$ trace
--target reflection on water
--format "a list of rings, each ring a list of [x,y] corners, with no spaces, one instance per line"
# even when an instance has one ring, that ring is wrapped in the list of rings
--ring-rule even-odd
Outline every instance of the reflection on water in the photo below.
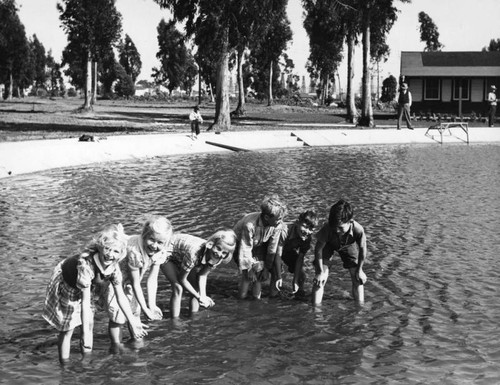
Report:
[[[305,383],[379,384],[392,383],[499,383],[500,344],[497,338],[500,307],[498,296],[500,238],[498,234],[500,212],[499,187],[500,147],[494,145],[396,146],[331,148],[172,157],[60,170],[0,181],[0,246],[2,250],[0,352],[0,382],[12,384],[105,383],[211,383],[236,384],[265,383],[282,384]],[[303,209],[315,208],[325,220],[331,204],[341,197],[354,203],[356,219],[364,226],[368,236],[369,260],[367,266],[366,305],[358,308],[349,297],[350,279],[338,263],[328,283],[322,308],[313,309],[309,303],[284,298],[242,302],[235,298],[238,277],[234,264],[217,269],[209,278],[209,289],[217,306],[190,319],[184,312],[179,323],[165,320],[151,324],[146,347],[119,355],[109,355],[105,314],[98,314],[94,354],[84,362],[74,353],[71,364],[62,370],[57,363],[56,333],[40,317],[47,279],[59,258],[77,251],[102,225],[121,221],[129,233],[138,232],[144,212],[167,214],[177,230],[206,237],[218,226],[232,226],[243,213],[256,210],[264,193],[278,192],[288,201],[290,221]],[[160,277],[159,302],[166,310],[170,290],[164,277]],[[291,275],[285,275],[286,284],[289,290]],[[307,263],[309,278],[313,268]]]

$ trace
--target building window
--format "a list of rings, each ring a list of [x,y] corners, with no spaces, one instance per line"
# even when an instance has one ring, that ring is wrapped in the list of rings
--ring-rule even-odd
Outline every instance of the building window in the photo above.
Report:
[[[424,99],[427,100],[440,100],[440,93],[441,89],[440,84],[440,79],[431,78],[427,78],[424,82]]]
[[[463,100],[469,100],[470,96],[470,79],[462,79],[458,78],[460,79],[454,79],[453,84],[453,99],[456,100],[462,99]],[[460,93],[460,86],[461,88],[461,96]]]

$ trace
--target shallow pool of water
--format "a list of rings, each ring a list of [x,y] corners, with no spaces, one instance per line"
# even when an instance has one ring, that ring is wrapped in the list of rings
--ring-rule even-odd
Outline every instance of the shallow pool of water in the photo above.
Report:
[[[0,382],[9,384],[112,383],[145,384],[329,384],[470,384],[500,384],[500,347],[499,334],[500,304],[498,300],[500,229],[500,145],[401,146],[345,147],[169,157],[58,170],[0,180],[0,244],[3,272],[0,276]],[[95,352],[82,362],[74,339],[71,363],[62,369],[57,361],[56,332],[40,317],[47,282],[59,257],[76,252],[105,224],[121,221],[129,233],[139,232],[142,213],[151,212],[167,215],[177,230],[206,237],[218,226],[233,226],[241,214],[256,210],[264,193],[277,192],[287,200],[291,221],[304,209],[314,208],[325,220],[330,206],[342,196],[355,206],[355,217],[367,231],[369,255],[365,270],[369,280],[365,287],[366,304],[359,308],[349,296],[350,279],[338,263],[328,282],[323,306],[315,309],[306,301],[296,301],[287,296],[259,301],[236,300],[238,276],[234,263],[218,269],[209,276],[209,291],[217,306],[190,318],[184,311],[178,323],[168,319],[169,286],[161,275],[158,299],[168,318],[152,324],[144,348],[110,355],[104,313],[96,317]],[[310,290],[312,270],[308,254],[306,289]],[[285,275],[285,283],[289,290],[291,276]]]

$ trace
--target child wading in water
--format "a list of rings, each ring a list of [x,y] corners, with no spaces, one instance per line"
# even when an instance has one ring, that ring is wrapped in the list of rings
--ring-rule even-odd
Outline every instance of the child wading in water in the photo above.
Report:
[[[261,211],[248,214],[238,221],[234,228],[237,238],[237,244],[235,254],[235,259],[241,273],[241,279],[239,287],[239,298],[243,299],[247,297],[250,286],[253,282],[252,292],[254,299],[261,299],[261,283],[269,279],[269,271],[273,269],[277,249],[282,226],[282,221],[286,213],[286,207],[277,194],[272,194],[264,198],[261,204]]]
[[[104,228],[82,253],[65,259],[57,265],[48,284],[43,314],[43,318],[59,331],[58,344],[59,358],[62,364],[69,359],[70,353],[71,338],[76,327],[81,326],[80,347],[82,353],[89,353],[93,347],[94,298],[104,300],[103,295],[106,286],[111,284],[116,294],[118,303],[130,324],[131,331],[134,338],[139,339],[147,334],[139,320],[133,316],[129,302],[123,291],[122,284],[122,276],[118,262],[125,257],[127,238],[121,225],[114,225]]]
[[[304,269],[304,257],[311,246],[312,233],[317,225],[318,219],[314,211],[308,210],[301,213],[296,221],[283,227],[277,251],[275,265],[271,287],[272,292],[275,290],[280,290],[282,286],[281,269],[281,260],[288,267],[288,271],[293,274],[293,279],[292,283],[293,293],[297,298],[305,296],[304,285],[306,277]]]
[[[236,237],[233,231],[228,229],[220,229],[206,240],[198,237],[186,234],[174,234],[169,251],[168,261],[161,266],[162,271],[170,282],[172,287],[172,294],[170,302],[171,318],[179,318],[183,291],[184,289],[190,294],[190,312],[194,313],[199,310],[199,306],[210,307],[214,305],[213,300],[207,296],[206,287],[208,274],[221,263],[228,263],[231,259],[236,243]]]
[[[353,210],[350,204],[344,200],[340,200],[331,207],[329,217],[328,223],[323,226],[316,235],[315,257],[314,264],[316,275],[314,280],[313,297],[312,296],[313,304],[317,305],[321,303],[323,297],[325,284],[328,278],[329,268],[325,264],[332,256],[335,250],[339,254],[343,262],[343,267],[349,270],[352,283],[352,296],[360,303],[364,303],[364,284],[367,278],[362,269],[367,254],[366,243],[366,236],[363,227],[357,222],[353,220]]]
[[[151,215],[145,221],[141,234],[133,235],[128,239],[126,258],[121,261],[120,265],[124,279],[123,283],[124,291],[129,300],[132,311],[136,318],[140,320],[141,309],[149,320],[162,320],[162,312],[156,303],[156,299],[158,283],[157,279],[161,264],[165,262],[167,256],[166,251],[172,236],[172,227],[170,221],[164,217]],[[115,347],[120,347],[122,340],[122,326],[126,323],[127,319],[117,302],[117,298],[113,290],[108,290],[108,299],[109,329],[111,340]],[[147,285],[147,302],[140,283],[148,272]]]

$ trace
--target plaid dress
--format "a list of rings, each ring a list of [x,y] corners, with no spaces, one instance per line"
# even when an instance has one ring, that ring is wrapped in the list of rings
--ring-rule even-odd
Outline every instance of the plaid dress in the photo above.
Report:
[[[55,268],[47,288],[45,302],[42,317],[50,324],[61,332],[70,330],[82,324],[81,317],[81,311],[82,289],[91,287],[92,297],[91,306],[93,312],[95,309],[95,303],[102,295],[104,286],[111,284],[121,284],[122,280],[122,276],[117,264],[106,270],[106,275],[102,273],[97,266],[93,255],[84,252],[83,254],[70,257],[59,263]]]

